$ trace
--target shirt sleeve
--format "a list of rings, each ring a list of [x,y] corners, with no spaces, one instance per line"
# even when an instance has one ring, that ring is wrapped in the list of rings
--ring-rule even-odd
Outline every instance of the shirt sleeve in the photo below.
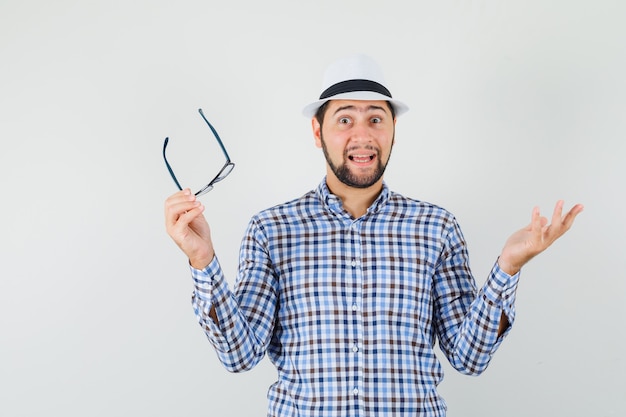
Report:
[[[223,323],[222,319],[226,312],[237,306],[229,306],[229,300],[232,296],[224,277],[217,256],[212,261],[205,269],[201,270],[196,269],[190,266],[192,277],[194,284],[194,290],[192,294],[192,303],[196,317],[208,338],[217,351],[222,352],[230,352],[229,343],[221,329],[213,320],[209,314],[211,309],[215,307],[219,322]]]
[[[246,371],[256,366],[264,356],[272,335],[277,298],[277,293],[267,267],[269,262],[250,228],[242,244],[239,273],[234,292],[230,290],[216,256],[205,269],[201,270],[190,267],[194,285],[192,300],[194,312],[209,341],[214,347],[220,360],[226,369],[232,372]],[[218,320],[218,324],[208,315],[213,307]]]
[[[496,261],[482,289],[477,290],[474,279],[470,271],[466,245],[458,225],[454,221],[447,236],[447,244],[435,280],[436,307],[435,318],[441,349],[453,367],[464,374],[478,375],[486,369],[493,355],[510,331],[515,319],[515,297],[520,273],[510,276],[502,271]],[[502,312],[508,318],[509,326],[502,335],[498,335]]]

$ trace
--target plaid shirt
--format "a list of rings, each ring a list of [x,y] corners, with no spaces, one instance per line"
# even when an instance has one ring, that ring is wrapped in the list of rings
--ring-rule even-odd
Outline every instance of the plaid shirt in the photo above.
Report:
[[[404,197],[389,190],[387,184],[363,217],[352,219],[323,181],[318,188],[298,199],[263,211],[251,219],[241,247],[239,270],[234,292],[230,292],[216,258],[204,271],[191,269],[195,285],[192,301],[199,321],[225,367],[232,372],[250,370],[267,354],[278,370],[278,380],[268,389],[269,416],[445,416],[446,405],[435,389],[444,376],[434,350],[436,341],[453,367],[466,374],[479,374],[485,369],[504,336],[497,336],[501,312],[513,323],[515,291],[519,276],[508,276],[495,265],[482,289],[478,292],[469,268],[466,244],[455,218],[442,208]],[[215,306],[219,326],[208,316],[211,306]]]

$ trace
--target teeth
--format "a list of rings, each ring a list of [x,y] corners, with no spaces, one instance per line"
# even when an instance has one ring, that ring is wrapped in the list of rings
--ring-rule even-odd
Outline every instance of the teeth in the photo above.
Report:
[[[351,155],[349,158],[352,160],[356,160],[360,161],[371,160],[374,158],[374,155]]]

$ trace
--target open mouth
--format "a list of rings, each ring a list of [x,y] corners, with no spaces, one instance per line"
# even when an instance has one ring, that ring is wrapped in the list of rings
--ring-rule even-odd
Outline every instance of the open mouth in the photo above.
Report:
[[[371,161],[375,159],[375,154],[354,154],[348,156],[348,159],[356,163],[366,163]]]

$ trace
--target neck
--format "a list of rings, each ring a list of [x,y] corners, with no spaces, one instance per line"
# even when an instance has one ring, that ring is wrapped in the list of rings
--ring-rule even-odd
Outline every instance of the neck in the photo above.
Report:
[[[341,199],[344,209],[355,219],[363,216],[371,205],[379,195],[382,189],[382,178],[370,187],[364,188],[358,188],[346,185],[340,181],[330,172],[326,180],[330,192]]]

